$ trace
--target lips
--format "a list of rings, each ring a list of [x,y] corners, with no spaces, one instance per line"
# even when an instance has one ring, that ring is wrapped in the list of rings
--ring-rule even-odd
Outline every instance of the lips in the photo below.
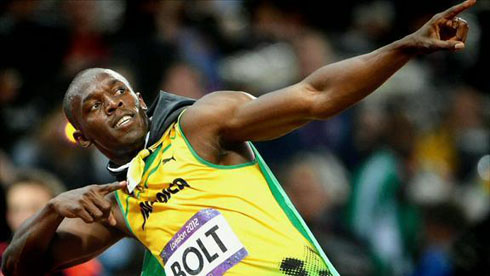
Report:
[[[130,123],[133,117],[133,115],[131,114],[127,114],[123,115],[115,122],[114,127],[115,128],[123,127]]]

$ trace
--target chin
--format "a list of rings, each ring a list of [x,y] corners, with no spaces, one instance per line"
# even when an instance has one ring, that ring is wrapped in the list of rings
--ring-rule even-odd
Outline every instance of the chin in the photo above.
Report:
[[[120,142],[121,146],[123,145],[126,147],[137,147],[141,145],[144,145],[145,142],[146,132],[140,131],[132,131],[123,136],[118,139]]]

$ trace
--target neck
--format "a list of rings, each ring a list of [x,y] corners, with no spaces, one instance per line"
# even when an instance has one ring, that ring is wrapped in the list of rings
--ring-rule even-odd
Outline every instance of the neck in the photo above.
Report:
[[[146,135],[145,138],[133,146],[131,147],[126,147],[124,151],[116,151],[118,152],[110,151],[101,147],[97,147],[109,160],[118,166],[121,166],[128,163],[129,162],[143,149],[144,149],[146,142]]]
[[[134,152],[127,154],[126,154],[123,156],[116,157],[116,156],[109,158],[111,161],[112,162],[118,166],[121,166],[128,163],[129,162],[137,155],[139,151],[143,149],[143,147],[142,147],[139,149],[134,151]]]

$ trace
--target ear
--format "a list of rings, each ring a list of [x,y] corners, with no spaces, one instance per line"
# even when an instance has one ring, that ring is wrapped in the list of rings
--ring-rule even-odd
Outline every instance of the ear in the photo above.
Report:
[[[86,148],[90,146],[93,143],[88,139],[86,138],[80,130],[75,130],[75,133],[74,131],[73,136],[79,146]]]
[[[137,92],[136,94],[140,103],[141,108],[146,111],[148,109],[146,104],[143,99],[140,92]]]

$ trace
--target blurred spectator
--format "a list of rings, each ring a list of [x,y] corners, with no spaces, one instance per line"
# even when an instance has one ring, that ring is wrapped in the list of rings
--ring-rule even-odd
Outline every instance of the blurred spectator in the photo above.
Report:
[[[413,199],[422,204],[429,202],[444,201],[451,197],[456,184],[463,183],[471,178],[480,158],[490,151],[490,132],[485,126],[482,108],[483,101],[479,93],[470,88],[464,87],[455,90],[451,98],[450,104],[446,113],[439,125],[422,135],[416,140],[415,153],[415,165],[416,175],[411,186],[411,192]]]
[[[281,171],[288,172],[283,175],[282,183],[288,195],[297,209],[305,220],[333,264],[341,275],[371,275],[374,271],[374,266],[366,247],[353,236],[341,222],[341,209],[345,204],[350,192],[346,171],[333,155],[325,151],[320,150],[315,152],[301,152],[288,161],[288,165]]]
[[[350,192],[347,175],[347,173],[340,162],[329,152],[322,150],[317,150],[314,152],[299,152],[287,162],[287,166],[283,171],[287,172],[283,177],[283,184],[290,198],[305,220],[312,223],[324,219],[334,219],[331,215],[335,216],[335,212],[329,213],[345,204]],[[327,212],[328,216],[324,216]]]
[[[351,144],[352,112],[347,111],[326,121],[323,120],[311,122],[298,130],[301,144],[307,145],[307,147],[324,147],[338,155],[341,160],[347,163],[351,161],[349,157],[351,153]],[[295,50],[298,67],[298,73],[296,77],[299,81],[326,64],[332,63],[338,60],[338,56],[326,36],[320,32],[315,30],[308,30],[294,38],[292,44]]]
[[[283,5],[277,1],[254,1],[252,9],[252,27],[255,33],[260,39],[267,40],[271,39],[278,40],[289,40],[302,32],[305,25],[304,14],[301,14],[292,1],[284,1]]]
[[[60,181],[52,175],[46,172],[40,171],[32,171],[20,172],[14,181],[8,185],[7,194],[7,202],[8,208],[7,217],[10,228],[15,231],[19,228],[21,224],[37,212],[51,199],[65,190]]]
[[[385,113],[378,117],[372,117],[372,120],[367,120],[372,114],[369,109],[363,109],[357,114],[360,125],[356,130],[356,141],[364,147],[359,149],[367,154],[365,160],[356,171],[352,180],[352,192],[349,204],[348,219],[354,233],[367,242],[374,254],[379,259],[379,267],[376,274],[383,275],[403,275],[409,272],[411,268],[411,254],[414,249],[417,236],[417,228],[418,220],[414,207],[408,203],[403,193],[406,179],[409,173],[413,131],[413,127],[401,111],[399,107],[400,102],[396,102],[391,108],[386,108]]]
[[[452,260],[454,264],[454,275],[490,275],[490,238],[488,234],[490,231],[490,215],[486,215],[488,216],[468,229],[459,237],[452,247]]]
[[[0,261],[1,259],[1,253],[5,250],[8,245],[8,243],[7,243],[11,236],[10,229],[7,224],[6,217],[6,208],[7,208],[6,204],[5,187],[1,181],[0,182]]]
[[[237,87],[254,95],[259,96],[267,92],[292,84],[298,77],[298,68],[296,56],[293,47],[288,43],[280,42],[262,45],[250,51],[244,51],[225,58],[220,62],[219,71],[223,80],[233,87]]]
[[[15,169],[8,155],[0,149],[0,184],[6,183],[10,183],[13,179],[15,175]]]
[[[303,79],[324,65],[332,63],[338,59],[336,54],[327,37],[318,31],[311,30],[307,30],[291,40],[295,49],[299,68],[299,79]]]
[[[24,134],[22,132],[27,126],[32,119],[27,111],[24,118],[13,120],[7,120],[7,118],[12,118],[14,114],[19,112],[17,108],[13,107],[12,105],[19,96],[19,90],[22,83],[21,77],[17,70],[10,68],[0,69],[0,129],[4,130],[5,133],[9,133],[9,135],[0,135],[0,149],[6,150],[10,148],[18,135]]]
[[[105,18],[98,15],[99,2],[95,1],[67,1],[63,3],[63,9],[66,20],[70,29],[70,41],[63,61],[64,65],[64,72],[69,76],[73,76],[80,71],[88,67],[95,67],[103,63],[108,57],[108,46],[103,42],[102,30],[103,26],[98,18]],[[113,2],[113,5],[118,2]]]
[[[456,237],[460,235],[466,224],[466,220],[462,211],[457,205],[450,203],[441,203],[433,206],[427,206],[422,213],[424,213],[423,246],[420,256],[413,274],[419,276],[445,276],[454,275],[454,269],[451,260],[451,244],[455,241]]]
[[[105,183],[113,180],[105,168],[106,158],[96,151],[81,151],[68,139],[67,126],[59,107],[69,82],[77,71],[93,66],[110,67],[124,74],[147,102],[151,102],[160,89],[195,98],[216,90],[240,90],[259,96],[269,91],[291,85],[323,65],[351,56],[373,50],[416,29],[433,15],[456,1],[346,0],[328,3],[329,18],[325,20],[325,9],[316,1],[271,0],[237,1],[157,1],[153,0],[93,1],[7,0],[0,3],[0,182],[8,183],[14,180],[16,171],[31,167],[45,169],[57,175],[71,189],[91,183]],[[487,78],[490,38],[490,1],[479,1],[475,8],[461,16],[470,22],[471,28],[464,52],[450,55],[441,53],[413,60],[363,103],[327,121],[314,122],[276,141],[256,143],[271,168],[282,168],[297,152],[326,147],[330,153],[315,157],[300,157],[292,165],[288,181],[310,185],[318,194],[308,194],[291,183],[292,197],[322,241],[327,241],[326,251],[341,271],[350,264],[331,247],[359,249],[359,256],[346,249],[346,256],[358,256],[354,260],[365,260],[363,245],[350,236],[350,231],[364,239],[386,269],[375,272],[414,274],[424,270],[424,260],[446,260],[455,273],[478,274],[476,268],[484,267],[485,259],[473,256],[489,256],[479,245],[490,210],[490,111],[490,83]],[[447,258],[447,248],[428,247],[418,242],[415,231],[418,221],[416,213],[408,200],[425,210],[429,206],[458,205],[468,223],[482,223],[464,234],[454,248],[454,258]],[[128,261],[139,262],[132,254],[118,255],[122,252],[138,253],[140,249],[127,240],[116,245],[102,257],[108,275],[135,275],[139,263],[128,266]],[[325,172],[338,169],[343,166],[352,190],[349,204],[335,203],[330,191],[347,185],[330,185]],[[448,225],[424,211],[423,228],[432,230],[442,228],[449,232]],[[352,215],[346,230],[338,222],[337,215],[347,211]],[[322,212],[307,211],[310,198],[318,198],[317,206]],[[398,96],[398,103],[386,113],[385,106]],[[448,219],[450,208],[441,208],[440,212]],[[459,228],[444,243],[446,247]],[[318,189],[320,181],[327,189]]]
[[[352,19],[352,25],[349,31],[342,35],[340,42],[347,55],[361,54],[374,49],[378,45],[383,44],[390,40],[389,36],[393,26],[394,26],[393,22],[395,18],[393,3],[389,1],[365,1],[365,2],[354,7]]]
[[[475,160],[475,154],[478,158],[490,150],[488,130],[485,129],[482,108],[483,100],[476,90],[466,87],[454,90],[446,115],[443,119],[439,127],[426,135],[419,143],[417,150],[419,161],[422,166],[426,163],[430,163],[439,170],[443,177],[447,178],[456,177],[461,180],[465,178],[468,174],[469,170],[468,166],[473,167]],[[434,148],[434,144],[440,146]]]
[[[454,137],[453,141],[458,154],[457,167],[455,170],[455,176],[460,180],[464,180],[468,178],[473,171],[479,158],[490,152],[490,132],[485,123],[483,115],[484,101],[478,91],[468,87],[463,87],[455,91],[451,102],[446,124],[447,129]]]
[[[13,68],[19,74],[21,82],[18,95],[12,104],[19,108],[23,108],[25,112],[30,112],[36,115],[29,118],[29,123],[35,122],[45,110],[51,100],[62,96],[61,91],[53,91],[52,86],[61,67],[61,61],[66,50],[68,35],[59,17],[49,7],[48,1],[39,1],[22,0],[18,1],[6,1],[5,9],[0,18],[0,42],[2,49],[0,53],[1,67]],[[29,128],[29,124],[23,126]],[[41,96],[40,90],[44,92]]]
[[[37,126],[36,131],[24,139],[19,141],[13,150],[13,161],[17,166],[42,168],[55,174],[62,179],[63,183],[66,183],[68,188],[77,188],[92,183],[97,183],[91,168],[90,155],[90,151],[86,151],[76,145],[72,139],[71,134],[66,134],[67,121],[63,115],[61,107],[57,107],[53,113],[49,115],[41,125]]]
[[[0,106],[3,106],[13,102],[18,95],[18,90],[22,83],[19,73],[15,69],[9,68],[4,69],[0,70]]]
[[[6,195],[7,209],[7,222],[14,233],[17,230],[23,222],[24,222],[47,204],[49,200],[65,190],[60,181],[55,177],[47,172],[41,171],[30,170],[28,171],[20,172],[12,183],[9,184]],[[58,275],[74,276],[83,275],[91,276],[102,275],[102,268],[100,263],[94,259],[85,263],[65,270]]]
[[[137,240],[125,238],[110,247],[100,255],[97,258],[101,263],[104,269],[104,276],[124,276],[139,275],[141,272],[141,261],[142,261],[145,249]]]
[[[162,19],[168,20],[168,24],[172,24],[174,18],[163,14],[160,18],[159,13],[161,5],[168,5],[177,4],[181,1],[161,1],[145,0],[143,1],[126,1],[125,9],[120,28],[111,39],[111,46],[112,60],[116,60],[124,65],[129,69],[134,80],[133,87],[136,91],[141,91],[144,98],[151,102],[153,98],[157,95],[162,76],[168,68],[176,60],[180,58],[175,44],[159,36],[157,25],[157,20]],[[168,12],[173,12],[170,8]],[[181,20],[178,16],[176,20]]]
[[[166,73],[160,88],[164,91],[176,94],[178,95],[195,99],[198,99],[205,95],[206,92],[205,87],[206,87],[204,79],[201,73],[196,69],[191,66],[184,63],[177,63],[169,68]]]

